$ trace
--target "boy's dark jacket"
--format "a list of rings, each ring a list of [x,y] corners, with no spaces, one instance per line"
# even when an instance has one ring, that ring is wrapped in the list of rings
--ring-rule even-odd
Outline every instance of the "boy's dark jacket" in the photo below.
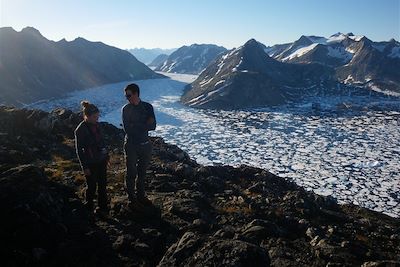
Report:
[[[100,136],[100,140],[97,141],[90,127],[88,122],[82,121],[77,127],[74,132],[75,134],[75,142],[76,152],[78,156],[82,169],[85,169],[89,167],[89,165],[102,162],[108,160],[109,156],[105,144],[101,127],[99,123],[96,124],[97,130]]]

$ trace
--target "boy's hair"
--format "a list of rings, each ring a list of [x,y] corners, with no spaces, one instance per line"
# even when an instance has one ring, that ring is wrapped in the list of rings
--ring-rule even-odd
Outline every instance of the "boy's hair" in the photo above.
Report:
[[[130,83],[132,84],[127,85],[124,90],[125,92],[129,91],[133,94],[137,92],[138,96],[140,95],[140,90],[138,85],[134,83]]]
[[[83,114],[87,116],[91,116],[92,114],[99,113],[99,109],[95,105],[90,103],[90,102],[86,100],[82,100],[84,101],[81,101],[82,110]]]

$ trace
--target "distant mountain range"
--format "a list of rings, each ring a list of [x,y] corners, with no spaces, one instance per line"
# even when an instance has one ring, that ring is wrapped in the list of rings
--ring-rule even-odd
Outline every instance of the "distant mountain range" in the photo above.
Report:
[[[206,108],[220,108],[224,109],[256,107],[284,104],[302,99],[307,96],[341,95],[348,94],[350,89],[356,94],[375,94],[384,93],[390,95],[400,96],[400,43],[392,39],[387,42],[374,42],[363,36],[355,36],[351,33],[347,34],[337,33],[328,38],[315,36],[302,36],[295,42],[267,47],[253,39],[242,46],[222,54],[200,74],[197,80],[187,87],[181,101],[185,104],[193,107]]]
[[[158,65],[154,70],[159,71],[174,73],[194,74],[198,74],[202,71],[217,57],[223,53],[227,51],[227,49],[223,47],[211,44],[193,44],[189,46],[184,46],[180,48],[174,52],[166,59]]]
[[[112,83],[131,80],[159,78],[163,76],[154,72],[128,52],[99,42],[90,42],[80,37],[68,43],[65,39],[57,42],[51,41],[42,36],[38,30],[28,27],[19,32],[9,27],[0,28],[0,93],[0,104],[9,104],[19,106],[47,98],[55,97],[76,90]]]
[[[155,48],[151,49],[143,48],[135,48],[131,49],[127,50],[132,54],[140,61],[148,65],[157,57],[162,54],[170,55],[172,53],[178,49],[174,48],[168,49]]]

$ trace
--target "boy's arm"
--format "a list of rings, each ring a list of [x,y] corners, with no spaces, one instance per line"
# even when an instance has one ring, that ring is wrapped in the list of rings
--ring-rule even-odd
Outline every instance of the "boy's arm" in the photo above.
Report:
[[[81,166],[83,170],[88,169],[86,156],[84,152],[83,139],[84,138],[83,133],[79,127],[76,131],[75,129],[75,147],[78,158]]]

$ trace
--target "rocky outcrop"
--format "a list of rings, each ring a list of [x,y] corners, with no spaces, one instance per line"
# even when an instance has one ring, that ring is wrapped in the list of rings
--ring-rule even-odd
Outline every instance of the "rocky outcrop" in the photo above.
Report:
[[[264,170],[251,167],[203,166],[198,164],[176,146],[167,144],[160,138],[152,138],[153,158],[148,171],[147,192],[154,205],[145,209],[138,207],[128,207],[124,187],[124,163],[122,149],[122,131],[106,123],[102,124],[111,153],[111,167],[108,172],[108,189],[110,201],[110,215],[106,217],[89,214],[82,205],[84,182],[73,148],[72,132],[81,115],[65,110],[58,110],[50,113],[1,107],[0,112],[0,206],[4,216],[0,222],[1,266],[171,266],[382,266],[386,264],[400,264],[400,220],[353,205],[340,205],[332,198],[320,196],[304,190],[292,182]]]

